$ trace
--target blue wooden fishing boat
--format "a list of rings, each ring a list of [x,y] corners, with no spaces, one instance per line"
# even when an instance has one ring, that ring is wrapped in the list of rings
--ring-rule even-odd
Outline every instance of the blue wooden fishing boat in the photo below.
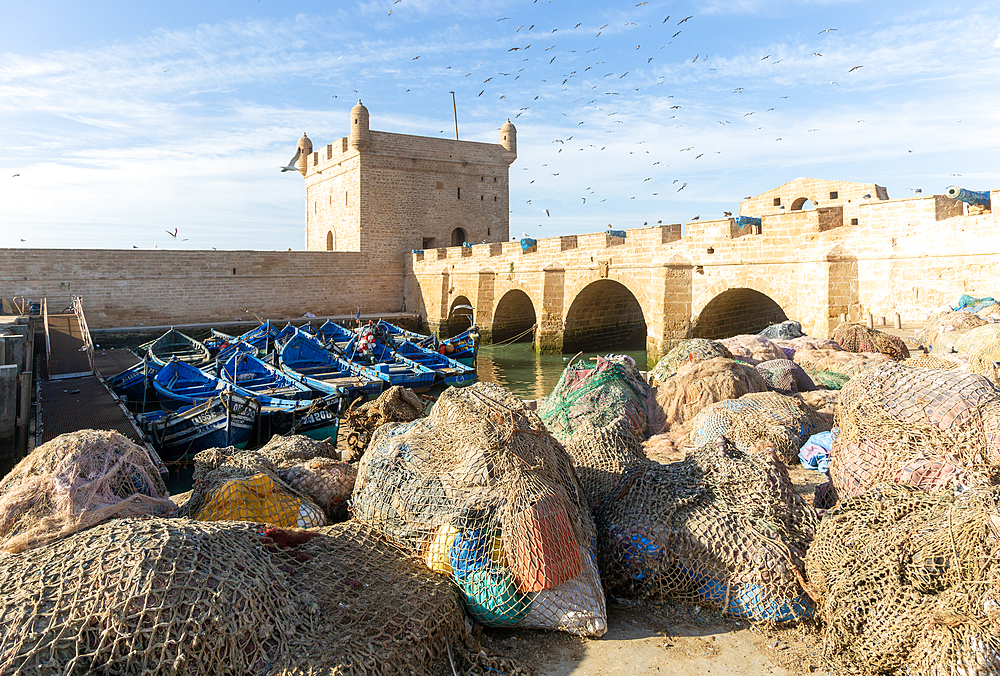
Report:
[[[433,370],[437,381],[454,386],[461,386],[468,385],[474,382],[476,378],[476,372],[475,368],[452,359],[432,349],[425,348],[405,340],[390,346],[396,353],[408,359],[421,364]]]
[[[214,328],[210,330],[210,336],[201,341],[209,351],[212,356],[215,356],[220,350],[224,348],[236,339],[235,336],[219,331]]]
[[[470,366],[474,366],[480,337],[477,327],[473,326],[456,336],[439,341],[435,335],[430,336],[409,331],[381,319],[376,326],[376,331],[379,336],[383,336],[397,344],[407,340],[425,348],[435,350],[449,358]]]
[[[187,363],[197,368],[201,368],[210,364],[213,360],[211,353],[202,343],[178,331],[172,329],[149,345],[148,352],[149,357],[160,366],[164,366],[173,359]]]
[[[315,339],[302,331],[297,331],[278,349],[278,357],[281,370],[291,377],[320,392],[331,393],[342,393],[352,399],[358,396],[368,396],[378,394],[383,389],[383,381],[376,377],[354,369],[348,361],[334,354]]]
[[[243,449],[247,444],[260,410],[260,405],[255,399],[230,391],[224,391],[219,395],[196,405],[185,406],[175,411],[158,411],[142,414],[137,417],[140,427],[149,437],[155,449],[164,461],[189,460],[197,453],[208,448],[234,446]]]
[[[250,392],[255,398],[270,397],[291,400],[306,400],[316,398],[316,392],[307,385],[261,360],[250,351],[233,353],[224,363],[219,363],[217,375],[222,381],[230,383]],[[249,345],[241,343],[249,349]]]
[[[202,371],[185,362],[174,359],[162,367],[152,380],[154,389],[161,407],[165,410],[175,411],[182,407],[200,403],[219,396],[223,392],[234,389],[244,396],[249,397],[253,395]]]
[[[375,340],[368,343],[367,348],[361,348],[361,335],[328,320],[317,332],[317,337],[329,349],[333,350],[338,356],[349,361],[352,369],[356,372],[384,380],[388,384],[406,387],[419,391],[429,389],[436,380],[435,373],[431,368],[400,354],[394,349],[390,348]]]
[[[152,388],[152,379],[160,369],[160,366],[147,357],[142,361],[107,379],[106,383],[110,390],[124,402],[126,406],[133,410],[141,410]]]

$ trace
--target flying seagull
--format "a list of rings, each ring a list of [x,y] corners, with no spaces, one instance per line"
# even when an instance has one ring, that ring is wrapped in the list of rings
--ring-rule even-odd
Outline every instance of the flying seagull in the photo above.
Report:
[[[298,171],[297,167],[295,166],[301,154],[301,149],[297,149],[295,155],[292,157],[287,166],[280,167],[282,173],[289,171]]]
[[[168,230],[166,231],[168,235],[169,235],[173,238],[176,239],[178,235],[178,228],[175,227],[175,229],[172,233]]]

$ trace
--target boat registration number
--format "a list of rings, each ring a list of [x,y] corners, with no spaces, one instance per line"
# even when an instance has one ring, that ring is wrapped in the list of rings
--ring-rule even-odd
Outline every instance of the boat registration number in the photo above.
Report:
[[[309,424],[322,421],[331,420],[334,418],[333,414],[327,410],[319,410],[308,415],[302,420],[301,425]]]

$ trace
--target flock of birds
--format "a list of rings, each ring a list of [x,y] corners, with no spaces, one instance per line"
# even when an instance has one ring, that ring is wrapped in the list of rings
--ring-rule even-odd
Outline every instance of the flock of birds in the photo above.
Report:
[[[508,15],[497,18],[496,22],[509,28],[490,71],[483,73],[482,62],[473,67],[446,66],[471,100],[492,100],[505,107],[509,101],[530,96],[525,88],[512,86],[521,79],[539,78],[531,92],[535,96],[514,110],[513,120],[534,114],[535,102],[563,104],[559,117],[568,119],[556,124],[587,131],[550,140],[552,161],[565,152],[623,156],[649,170],[636,188],[650,186],[647,195],[637,190],[627,198],[664,197],[684,191],[691,185],[691,176],[663,177],[663,173],[670,168],[672,158],[656,156],[644,146],[646,139],[631,144],[624,156],[622,137],[636,134],[627,124],[627,109],[634,105],[632,98],[652,92],[665,102],[675,98],[653,89],[666,84],[665,76],[653,77],[654,60],[670,64],[663,50],[671,46],[696,19],[694,15],[677,17],[661,16],[653,20],[622,22],[621,26],[605,23],[580,40],[585,22],[542,28],[543,19],[517,21]],[[602,36],[634,29],[637,43],[622,71],[599,68],[607,62],[601,58]],[[546,161],[537,166],[520,166],[523,187],[533,192],[536,182],[561,176],[562,171],[553,171]],[[603,203],[620,196],[607,187],[602,195],[589,186],[579,196],[580,206]],[[723,154],[724,149],[681,147],[679,153],[691,153],[691,162],[710,156]],[[676,101],[665,109],[678,128],[684,126],[684,103]],[[748,121],[777,110],[778,100],[773,107],[745,112],[742,117]],[[697,53],[689,63],[714,70],[707,54]],[[551,209],[540,209],[537,195],[524,200],[524,204],[551,218]],[[561,49],[559,38],[569,33],[576,39]],[[765,53],[759,60],[776,65],[783,61]],[[863,63],[850,67],[845,76],[864,68]],[[839,30],[835,26],[818,31],[820,36]],[[594,142],[595,133],[604,133],[605,143]],[[733,96],[744,95],[745,87],[734,87]],[[724,127],[732,126],[732,121],[723,118],[717,123]],[[582,95],[571,101],[565,96],[578,94],[589,85]],[[635,3],[639,14],[643,9],[649,2]],[[624,49],[613,54],[620,65]],[[823,58],[821,51],[813,51],[812,58]],[[404,0],[394,0],[391,12]],[[409,58],[419,63],[422,53]],[[478,72],[483,80],[472,80]],[[764,131],[764,123],[753,130]]]

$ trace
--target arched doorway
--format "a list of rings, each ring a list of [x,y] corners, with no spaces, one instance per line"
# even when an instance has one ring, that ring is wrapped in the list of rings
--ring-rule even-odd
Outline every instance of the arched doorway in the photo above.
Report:
[[[800,197],[793,201],[791,208],[792,211],[806,210],[810,210],[814,208],[814,203],[808,198],[804,197]]]
[[[473,323],[473,314],[472,305],[467,297],[460,295],[453,300],[450,306],[446,327],[441,330],[441,337],[449,337],[457,335],[469,328]]]
[[[614,347],[632,347],[645,350],[646,323],[640,304],[632,292],[622,284],[609,279],[603,279],[590,283],[573,299],[564,324],[563,353],[593,350],[603,350]]]
[[[514,289],[504,294],[497,305],[493,315],[492,336],[492,342],[497,343],[505,341],[517,336],[519,341],[529,341],[533,339],[532,327],[536,324],[536,313],[531,299],[525,292],[518,289]]]
[[[459,227],[453,230],[451,240],[452,238],[451,246],[460,246],[464,244],[467,240],[467,236],[465,230]]]
[[[693,337],[713,339],[724,338],[742,334],[755,334],[771,324],[787,320],[787,316],[780,306],[768,296],[752,289],[744,288],[735,288],[722,292],[707,304],[699,315],[692,332]]]
[[[334,239],[332,231],[328,231],[326,238],[326,251],[333,251],[334,247]]]

